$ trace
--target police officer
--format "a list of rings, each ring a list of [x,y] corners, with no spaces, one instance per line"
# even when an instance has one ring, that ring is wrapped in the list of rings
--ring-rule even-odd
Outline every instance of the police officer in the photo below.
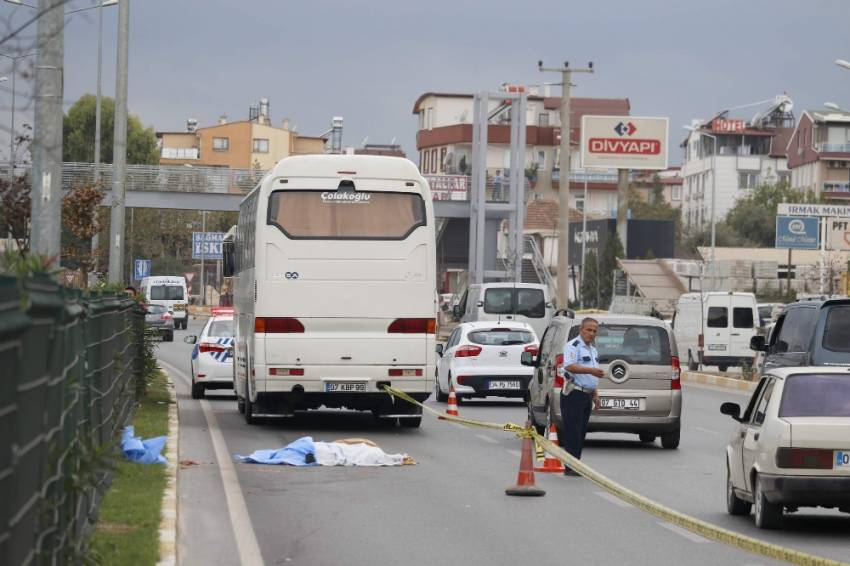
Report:
[[[565,344],[564,351],[565,366],[564,371],[565,382],[561,394],[560,403],[563,426],[563,438],[559,439],[564,450],[580,460],[592,408],[597,407],[599,403],[598,390],[598,381],[604,374],[599,367],[598,353],[593,344],[598,330],[598,321],[592,318],[584,318],[580,325],[579,336]],[[578,475],[576,471],[566,468],[565,475]]]

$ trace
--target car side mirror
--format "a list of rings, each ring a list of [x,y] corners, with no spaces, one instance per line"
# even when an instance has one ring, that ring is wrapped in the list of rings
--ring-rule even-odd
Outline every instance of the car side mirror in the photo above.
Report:
[[[442,344],[437,344],[435,349],[438,356],[442,357],[444,353],[444,345]]]
[[[731,417],[735,420],[740,422],[741,418],[740,415],[741,409],[739,404],[731,402],[724,402],[720,408],[720,412]]]
[[[195,335],[189,335],[183,338],[184,342],[190,344],[194,344],[197,342],[197,338],[199,338]]]
[[[752,336],[750,342],[750,349],[756,351],[766,351],[765,337],[757,335],[758,336]]]
[[[482,301],[478,301],[476,304],[477,307],[482,307],[484,306],[484,302]]]
[[[452,309],[452,313],[454,318],[456,319],[460,319],[461,315],[460,305],[454,305]]]
[[[536,367],[537,365],[534,356],[531,352],[523,352],[521,355],[521,363],[523,366]]]
[[[545,304],[545,308],[549,309],[553,309],[554,307],[553,303],[550,302],[546,302]]]

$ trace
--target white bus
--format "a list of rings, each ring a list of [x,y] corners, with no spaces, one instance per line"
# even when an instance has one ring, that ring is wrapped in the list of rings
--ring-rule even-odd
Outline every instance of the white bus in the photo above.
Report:
[[[436,313],[436,262],[433,208],[428,184],[410,160],[392,157],[319,155],[291,157],[280,161],[242,202],[233,245],[225,244],[225,276],[234,271],[234,305],[236,312],[234,384],[239,410],[250,425],[258,415],[291,415],[295,411],[322,407],[370,410],[377,418],[398,419],[402,426],[419,427],[422,409],[401,400],[394,400],[379,388],[387,383],[424,402],[434,386]]]

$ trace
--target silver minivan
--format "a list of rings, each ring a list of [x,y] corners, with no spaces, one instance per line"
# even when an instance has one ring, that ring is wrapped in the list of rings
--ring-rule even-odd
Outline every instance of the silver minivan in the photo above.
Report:
[[[641,441],[651,443],[660,435],[663,448],[674,449],[679,446],[682,399],[679,358],[675,339],[663,320],[644,316],[604,314],[565,316],[559,311],[552,319],[541,340],[538,356],[524,355],[523,364],[534,366],[535,372],[530,384],[527,401],[530,420],[541,433],[548,428],[550,422],[555,422],[560,439],[563,431],[560,413],[560,391],[563,384],[563,355],[565,343],[577,337],[581,321],[587,316],[598,320],[600,325],[596,340],[600,366],[606,374],[599,382],[600,408],[592,411],[588,432],[637,433]]]

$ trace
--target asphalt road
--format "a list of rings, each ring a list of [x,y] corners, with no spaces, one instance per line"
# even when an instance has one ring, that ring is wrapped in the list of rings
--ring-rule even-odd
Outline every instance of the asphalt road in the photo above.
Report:
[[[542,499],[505,497],[504,488],[515,483],[521,442],[509,433],[465,428],[425,416],[421,430],[377,426],[369,414],[334,411],[313,412],[248,427],[236,409],[235,399],[224,392],[209,392],[205,401],[192,400],[189,394],[190,346],[181,341],[186,334],[199,333],[201,320],[192,322],[188,331],[177,331],[174,343],[161,343],[157,355],[177,387],[180,424],[179,518],[178,555],[183,565],[282,564],[334,565],[433,564],[689,564],[767,564],[771,561],[690,534],[614,498],[586,480],[554,474],[537,474],[537,484],[548,492]],[[724,446],[734,423],[717,410],[726,399],[743,403],[747,397],[732,391],[685,385],[682,445],[675,452],[640,443],[635,435],[590,434],[583,461],[626,486],[675,509],[716,524],[763,540],[840,560],[850,558],[850,515],[824,510],[803,510],[788,517],[783,532],[756,530],[751,518],[726,515]],[[389,452],[408,452],[419,465],[390,468],[299,468],[235,463],[231,456],[263,448],[278,448],[304,435],[327,441],[345,437],[367,437]],[[461,416],[496,422],[524,422],[527,410],[517,401],[484,401],[467,402],[460,407]]]

